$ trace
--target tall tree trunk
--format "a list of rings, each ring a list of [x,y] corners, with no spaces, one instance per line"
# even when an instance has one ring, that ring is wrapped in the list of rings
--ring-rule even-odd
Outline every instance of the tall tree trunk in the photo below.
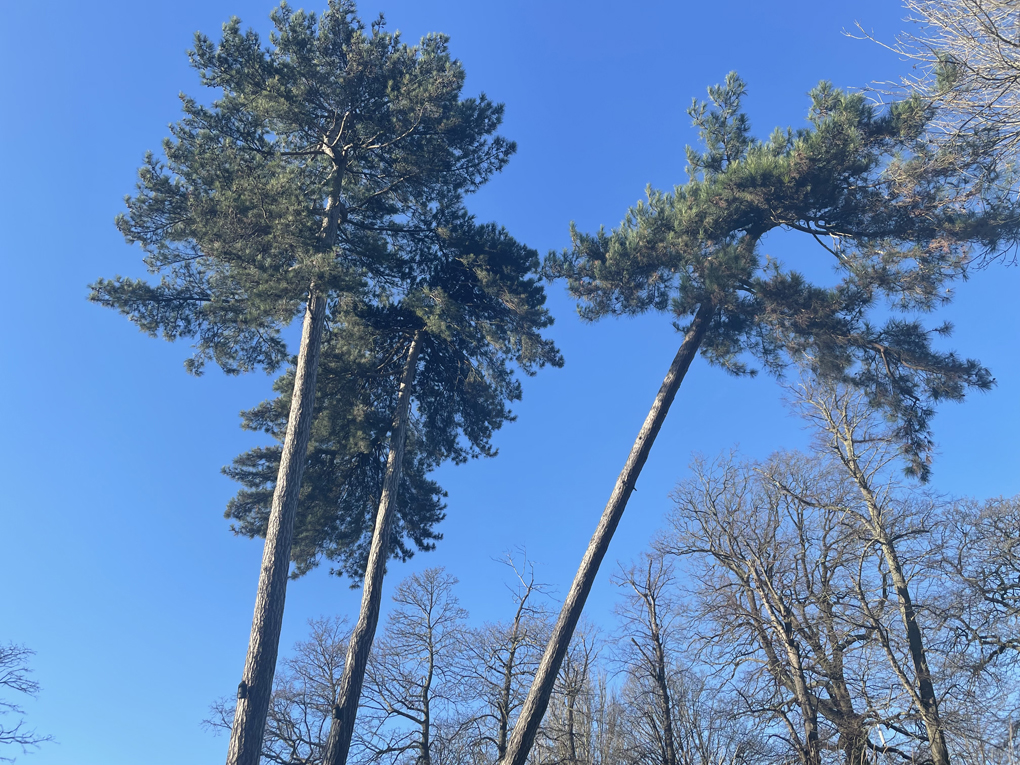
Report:
[[[295,518],[313,418],[317,375],[327,307],[327,295],[313,283],[310,287],[303,325],[288,421],[267,529],[249,646],[244,672],[237,693],[237,701],[226,765],[258,765],[271,696],[283,617]],[[344,167],[338,164],[334,169],[331,192],[320,232],[321,253],[330,254],[336,240],[340,219],[345,209],[341,201]]]
[[[587,598],[610,542],[668,410],[703,339],[715,309],[711,302],[705,301],[700,307],[674,359],[634,444],[580,565],[551,636],[510,741],[503,765],[524,765],[549,702],[557,675]]]
[[[413,338],[402,375],[396,413],[394,419],[385,475],[364,582],[362,603],[358,621],[351,636],[341,681],[338,701],[334,708],[323,761],[324,765],[344,765],[347,760],[369,655],[378,623],[385,565],[388,556],[390,531],[395,510],[407,433],[412,385],[414,381],[417,361],[423,342],[422,331],[417,331]]]
[[[294,523],[313,416],[316,380],[326,311],[327,297],[313,287],[307,303],[288,422],[266,535],[248,652],[242,680],[238,688],[238,695],[227,758],[227,765],[257,765],[259,761],[274,677],[284,610]]]
[[[498,718],[498,727],[496,740],[497,754],[497,761],[501,761],[505,755],[509,734],[509,721],[513,683],[513,673],[516,654],[520,622],[525,601],[523,598],[513,622],[513,629],[506,662],[504,666],[503,684],[497,706]]]
[[[823,417],[826,430],[834,436],[833,450],[857,485],[867,508],[868,516],[861,519],[879,546],[892,579],[915,673],[916,688],[898,671],[906,690],[914,696],[926,729],[933,765],[950,765],[950,758],[923,639],[910,593],[909,586],[896,550],[895,543],[886,526],[881,502],[872,485],[869,473],[862,467],[854,431],[861,421],[856,419],[845,402],[834,406],[819,399],[811,402]]]

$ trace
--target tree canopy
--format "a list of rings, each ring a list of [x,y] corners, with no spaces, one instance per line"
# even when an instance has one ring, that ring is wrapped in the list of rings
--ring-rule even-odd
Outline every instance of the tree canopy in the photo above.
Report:
[[[562,365],[558,350],[540,332],[552,323],[544,307],[544,292],[535,274],[539,264],[537,253],[515,241],[506,231],[493,224],[478,224],[461,209],[418,244],[431,250],[414,257],[419,267],[408,266],[406,281],[378,303],[331,315],[320,370],[315,420],[298,514],[295,546],[292,552],[298,575],[312,568],[323,555],[334,563],[334,571],[359,580],[364,570],[387,454],[386,446],[408,343],[416,331],[425,335],[412,394],[414,409],[389,548],[392,555],[405,560],[413,551],[404,539],[405,535],[421,550],[431,549],[439,534],[432,529],[442,518],[442,489],[426,475],[444,461],[462,462],[473,456],[495,456],[491,440],[494,431],[514,416],[508,405],[521,398],[521,386],[513,371],[516,366],[530,374],[543,364]],[[256,448],[239,456],[225,471],[244,486],[226,510],[241,534],[264,535],[281,448]],[[284,438],[293,371],[278,380],[279,397],[245,413],[243,426]]]
[[[632,207],[618,228],[589,235],[572,228],[573,248],[546,260],[548,274],[566,277],[582,317],[589,320],[654,310],[671,314],[679,328],[701,306],[712,306],[711,320],[701,345],[702,356],[736,374],[752,374],[748,354],[769,371],[780,374],[791,358],[807,358],[816,374],[867,390],[871,403],[897,420],[902,446],[914,475],[929,476],[930,422],[937,401],[961,399],[968,388],[988,389],[994,379],[979,363],[939,349],[934,338],[950,333],[950,325],[927,328],[918,318],[951,300],[953,281],[966,276],[972,246],[994,248],[1014,225],[1005,210],[974,211],[956,200],[960,168],[932,161],[934,149],[921,136],[932,115],[919,98],[902,101],[880,110],[861,95],[843,92],[824,82],[812,91],[807,128],[775,130],[766,141],[754,138],[740,104],[747,87],[732,73],[723,85],[709,88],[710,101],[692,105],[690,112],[704,145],[703,151],[687,148],[689,181],[669,191],[648,190],[648,200]],[[830,258],[839,280],[834,286],[815,285],[764,250],[767,233],[779,229],[805,233]],[[875,320],[883,299],[892,316]]]
[[[464,67],[449,55],[447,37],[430,34],[417,46],[407,46],[379,20],[366,29],[349,0],[333,0],[322,17],[282,5],[271,14],[275,29],[266,48],[254,30],[243,31],[236,17],[226,24],[219,44],[198,33],[190,58],[204,85],[219,94],[210,106],[182,95],[183,120],[172,126],[162,159],[150,153],[140,171],[138,190],[117,224],[128,241],[143,246],[147,269],[161,277],[157,284],[132,278],[98,279],[92,286],[92,300],[119,309],[149,334],[195,338],[195,352],[187,366],[196,373],[211,359],[228,372],[276,368],[289,357],[279,331],[293,319],[313,283],[326,294],[357,294],[400,273],[392,251],[420,233],[425,222],[415,217],[415,200],[450,200],[477,188],[506,163],[516,146],[495,133],[504,110],[484,97],[462,98]]]
[[[778,376],[792,360],[807,365],[818,379],[865,391],[869,404],[891,418],[909,472],[925,481],[930,473],[930,423],[937,401],[962,399],[968,388],[989,389],[994,380],[978,362],[936,348],[931,335],[948,334],[949,325],[927,330],[915,314],[932,311],[951,297],[951,282],[966,275],[969,245],[994,247],[1009,230],[1009,210],[969,208],[958,189],[967,187],[961,164],[932,161],[930,144],[920,139],[931,113],[918,97],[878,110],[859,94],[847,94],[823,82],[812,91],[807,129],[776,129],[766,141],[753,138],[740,102],[746,93],[745,83],[732,72],[723,85],[709,88],[710,103],[694,103],[689,111],[699,132],[704,151],[687,150],[689,182],[666,192],[648,189],[648,201],[632,207],[617,230],[584,234],[571,227],[573,247],[546,260],[547,274],[566,277],[582,318],[590,319],[655,311],[670,313],[684,337],[619,476],[575,576],[508,747],[506,765],[525,765],[583,607],[648,455],[696,353],[735,374],[754,373],[744,359],[749,354]],[[833,260],[839,279],[835,286],[818,285],[761,252],[764,237],[776,228],[809,234]],[[876,303],[884,297],[894,316],[875,324]]]

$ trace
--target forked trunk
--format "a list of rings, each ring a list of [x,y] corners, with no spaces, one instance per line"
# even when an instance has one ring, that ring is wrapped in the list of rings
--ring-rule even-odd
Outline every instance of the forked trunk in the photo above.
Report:
[[[702,342],[715,309],[707,300],[699,308],[666,376],[634,444],[580,565],[555,626],[512,735],[503,765],[525,765],[539,727],[548,705],[556,678],[587,598],[605,554],[651,448],[683,379]]]
[[[414,334],[402,376],[396,412],[394,418],[385,474],[364,581],[362,602],[358,621],[351,636],[341,680],[338,700],[334,708],[323,761],[324,765],[344,765],[347,760],[369,655],[378,623],[385,565],[388,556],[390,531],[395,511],[408,425],[411,393],[415,375],[417,360],[423,341],[422,332]]]
[[[270,700],[282,625],[295,517],[313,417],[315,389],[326,310],[327,298],[313,287],[307,303],[288,422],[266,535],[248,652],[242,680],[238,688],[236,707],[226,765],[258,765]]]

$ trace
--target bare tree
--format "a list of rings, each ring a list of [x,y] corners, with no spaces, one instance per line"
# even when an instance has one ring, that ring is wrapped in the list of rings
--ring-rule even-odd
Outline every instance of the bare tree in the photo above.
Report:
[[[951,671],[942,621],[931,616],[926,604],[944,589],[938,569],[939,539],[931,532],[939,503],[925,492],[898,493],[895,480],[882,472],[889,460],[870,451],[882,445],[878,429],[866,431],[858,420],[856,473],[824,440],[815,455],[779,454],[764,463],[694,463],[694,478],[677,486],[670,533],[659,547],[698,564],[686,571],[695,581],[688,628],[705,649],[703,659],[718,667],[730,665],[747,714],[786,731],[770,734],[787,742],[803,763],[823,763],[835,752],[848,764],[883,760],[948,762],[947,730],[961,740],[993,719],[978,708],[982,695]],[[1007,685],[994,686],[1001,699],[1009,696]],[[937,678],[944,688],[941,702],[934,692]],[[938,647],[939,664],[931,664],[932,645]],[[948,717],[939,706],[950,699]]]
[[[837,515],[816,516],[812,508],[771,489],[760,468],[752,463],[736,464],[730,459],[718,465],[694,462],[694,479],[679,484],[673,494],[675,506],[670,518],[671,534],[662,545],[667,552],[700,558],[699,615],[715,625],[705,634],[719,659],[749,666],[743,693],[749,712],[785,727],[784,738],[804,765],[820,765],[824,748],[837,745],[833,738],[845,739],[848,763],[861,762],[860,713],[854,710],[844,675],[845,653],[858,644],[836,620],[829,593],[838,586],[834,580],[849,553],[839,542]]]
[[[603,644],[599,630],[583,619],[572,639],[567,652],[562,661],[549,708],[540,732],[540,738],[533,753],[533,762],[537,765],[588,765],[593,762],[598,737],[594,725],[599,718],[599,702],[606,697],[595,688],[599,673],[598,661]]]
[[[617,608],[624,639],[622,656],[637,696],[635,702],[645,701],[641,706],[649,711],[645,717],[649,739],[656,746],[655,761],[664,765],[677,765],[688,760],[684,755],[682,742],[674,729],[675,711],[672,684],[673,658],[670,654],[673,623],[676,617],[676,610],[667,590],[674,584],[674,574],[671,564],[661,555],[644,555],[640,563],[618,573],[615,581],[625,592],[624,598]]]
[[[521,553],[519,563],[509,552],[503,561],[513,573],[514,583],[510,588],[515,612],[509,621],[486,624],[472,631],[467,647],[469,661],[465,682],[471,684],[477,692],[479,705],[475,713],[476,739],[480,747],[486,751],[485,760],[490,762],[501,761],[505,755],[514,720],[534,676],[550,631],[550,616],[544,600],[548,588],[536,581],[534,565]]]
[[[890,468],[899,456],[897,436],[874,412],[860,394],[837,387],[814,386],[804,381],[797,390],[802,410],[818,429],[823,446],[857,486],[863,503],[858,504],[856,514],[871,543],[877,547],[894,591],[908,650],[912,673],[895,661],[895,652],[888,648],[888,634],[877,617],[871,620],[904,687],[916,703],[926,729],[933,762],[937,765],[948,765],[950,758],[923,630],[897,541],[918,534],[918,528],[906,532],[896,516],[904,513],[911,498],[897,495],[898,484],[890,477]],[[862,604],[867,610],[868,600],[862,596]]]
[[[611,682],[610,676],[604,667],[598,669],[592,680],[592,709],[589,715],[589,720],[591,731],[588,764],[593,765],[632,765],[640,761],[632,746],[633,739],[626,712],[624,699]]]
[[[739,714],[741,698],[725,685],[725,676],[698,674],[692,670],[676,667],[671,684],[676,718],[676,728],[684,742],[684,760],[687,765],[765,765],[777,762],[779,759],[750,717]]]
[[[32,679],[29,660],[36,652],[22,645],[10,643],[0,646],[0,690],[9,691],[35,698],[40,690],[38,682]],[[37,733],[34,729],[27,729],[23,717],[24,711],[20,705],[15,702],[0,698],[0,717],[11,715],[18,718],[13,725],[6,724],[5,720],[0,720],[0,762],[14,762],[16,757],[3,754],[19,747],[22,753],[26,753],[43,743],[52,740],[51,736]]]
[[[1007,657],[1015,661],[1020,658],[1020,538],[1020,495],[1010,498],[995,498],[982,503],[971,501],[959,503],[950,519],[950,532],[943,562],[958,587],[958,608],[953,615],[954,624],[967,642],[978,653],[974,658],[974,670],[982,669],[993,662]]]
[[[683,625],[687,609],[672,560],[659,548],[642,555],[638,564],[622,570],[615,578],[623,596],[616,609],[619,628],[613,656],[625,677],[620,700],[626,732],[623,748],[635,761],[673,765],[723,765],[753,761],[767,750],[735,715],[732,695],[723,687],[726,680],[699,674],[691,668],[699,665],[698,653],[690,647],[690,634]]]
[[[902,85],[932,102],[939,114],[930,125],[937,136],[959,144],[962,139],[974,141],[987,153],[989,166],[1001,166],[1000,159],[1014,160],[1020,145],[1020,16],[1012,0],[902,0],[914,32],[903,32],[889,48],[915,63],[915,74],[903,78]]]
[[[384,635],[374,646],[367,671],[362,713],[365,721],[365,757],[392,762],[413,762],[419,765],[442,765],[436,753],[451,751],[442,740],[462,735],[463,731],[449,724],[465,690],[460,681],[467,632],[465,624],[467,613],[460,605],[453,590],[458,580],[440,568],[430,568],[406,578],[396,588],[393,597],[396,606],[389,617]]]

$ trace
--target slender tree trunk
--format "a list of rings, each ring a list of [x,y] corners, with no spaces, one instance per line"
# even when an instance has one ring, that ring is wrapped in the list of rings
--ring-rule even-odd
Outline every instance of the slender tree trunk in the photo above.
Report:
[[[634,637],[630,638],[648,665],[648,669],[656,688],[660,716],[662,720],[661,765],[678,765],[677,744],[683,744],[674,736],[673,713],[673,705],[669,687],[666,654],[658,621],[659,617],[657,600],[660,589],[657,581],[653,582],[652,571],[653,562],[649,560],[648,570],[643,588],[637,586],[636,581],[631,580],[632,587],[645,606],[649,635],[652,645],[652,652],[649,656]]]
[[[656,608],[654,600],[647,601],[654,652],[653,655],[655,663],[653,670],[654,681],[657,687],[660,706],[660,713],[663,719],[663,765],[678,765],[677,748],[674,739],[672,707],[668,683],[665,653],[658,627]]]
[[[497,761],[501,761],[505,754],[509,735],[509,721],[512,691],[514,662],[516,654],[519,625],[519,621],[524,600],[523,600],[515,618],[510,647],[504,670],[503,684],[498,706],[498,727],[496,744],[497,748]]]
[[[313,287],[306,308],[289,417],[267,529],[248,652],[242,680],[240,685],[227,758],[227,765],[258,765],[270,701],[282,625],[296,511],[313,416],[316,380],[326,311],[327,298]]]
[[[423,342],[421,331],[415,333],[408,354],[401,381],[380,503],[378,509],[364,582],[362,603],[358,621],[351,636],[340,686],[338,701],[334,708],[323,761],[324,765],[345,765],[350,747],[368,659],[378,622],[385,565],[388,556],[390,531],[395,511],[408,425],[411,393],[418,358]]]
[[[510,741],[503,765],[525,765],[552,693],[554,683],[587,598],[610,542],[668,410],[703,339],[715,309],[707,300],[700,307],[674,359],[634,444],[580,565],[551,636]]]
[[[907,582],[894,546],[884,529],[879,527],[880,543],[892,579],[907,637],[909,650],[915,672],[920,710],[926,729],[934,765],[949,765],[950,758],[938,707],[921,631],[918,624]]]
[[[921,630],[918,623],[908,584],[893,541],[887,532],[879,503],[866,477],[857,464],[855,452],[850,450],[848,459],[852,460],[851,469],[867,505],[873,534],[878,542],[892,579],[908,643],[908,647],[915,673],[917,686],[915,690],[929,742],[933,765],[950,765],[950,759]]]
[[[431,765],[431,695],[431,686],[434,678],[435,660],[434,634],[430,614],[429,618],[428,639],[429,650],[428,659],[428,667],[420,695],[422,707],[421,738],[419,758],[419,765]]]
[[[567,691],[566,700],[567,753],[567,760],[570,765],[576,765],[577,761],[577,754],[575,734],[575,720],[576,690],[571,689]]]
[[[313,418],[316,384],[328,297],[313,283],[310,288],[303,325],[289,416],[267,530],[249,646],[244,672],[237,693],[237,701],[226,765],[258,765],[271,696],[283,617],[295,518]],[[336,165],[333,177],[333,183],[320,233],[323,254],[331,252],[344,208],[340,201],[344,168]]]

